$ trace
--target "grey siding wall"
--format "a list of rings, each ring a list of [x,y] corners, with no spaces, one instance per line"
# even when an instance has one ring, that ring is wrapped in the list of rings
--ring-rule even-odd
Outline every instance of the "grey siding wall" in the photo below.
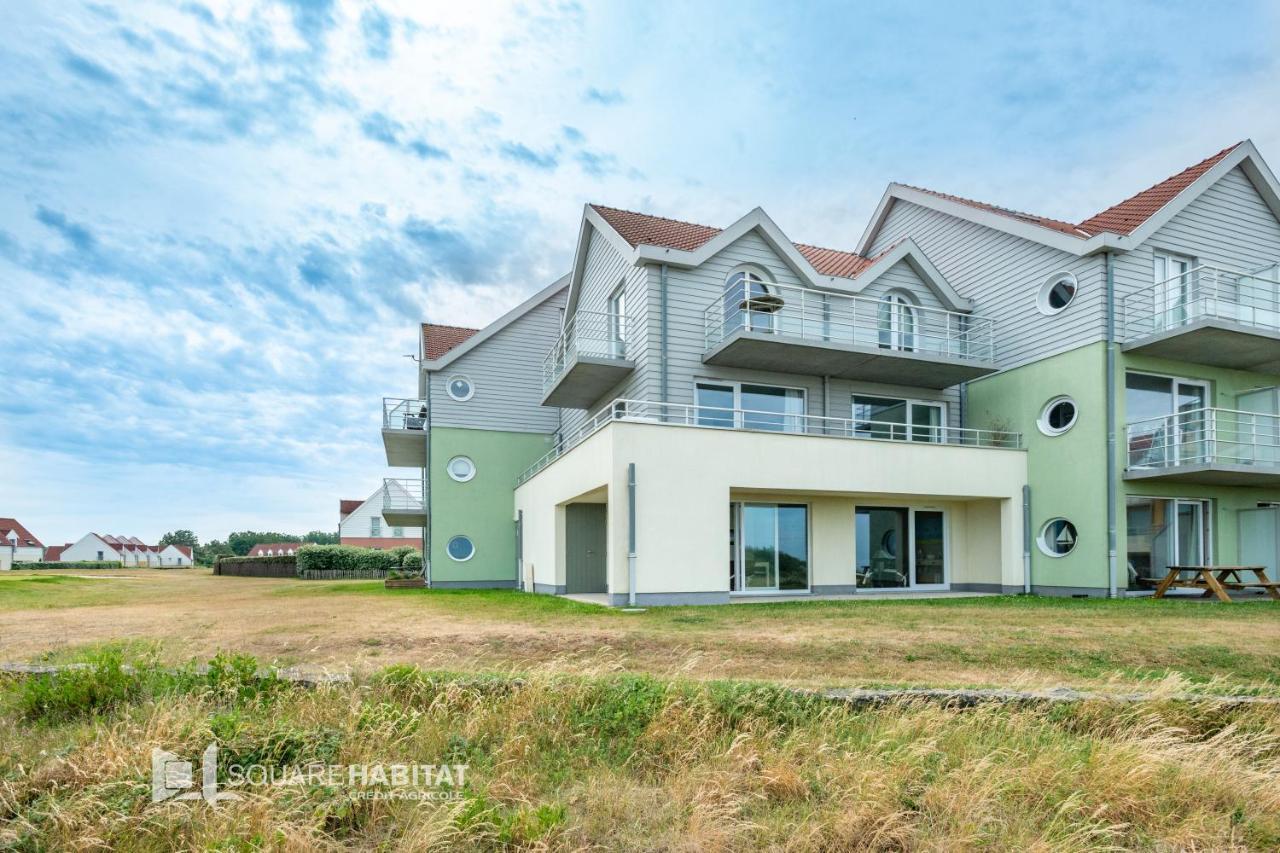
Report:
[[[998,364],[1007,369],[1104,339],[1104,264],[1100,257],[1082,258],[905,201],[896,201],[869,252],[875,255],[906,236],[912,238],[960,294],[974,301],[975,313],[995,319]],[[1075,273],[1080,289],[1072,306],[1049,318],[1036,309],[1039,290],[1048,277],[1061,270]]]
[[[1238,167],[1227,174],[1134,250],[1117,256],[1115,267],[1117,295],[1123,305],[1124,296],[1137,290],[1150,288],[1154,283],[1154,253],[1163,251],[1191,257],[1195,264],[1215,265],[1242,271],[1250,271],[1280,261],[1280,224],[1242,171]]]
[[[607,312],[609,299],[620,284],[625,286],[627,308],[626,357],[638,365],[634,372],[585,410],[562,409],[563,428],[564,434],[570,434],[608,402],[616,398],[647,399],[650,376],[647,361],[651,348],[649,335],[657,335],[657,326],[649,320],[648,279],[645,268],[633,265],[609,240],[602,237],[593,228],[589,241],[581,290],[576,310],[584,312]]]
[[[766,372],[709,366],[701,362],[705,347],[705,309],[721,296],[725,281],[732,270],[746,263],[759,267],[777,284],[804,286],[802,282],[756,233],[741,238],[694,270],[669,270],[668,300],[669,320],[669,398],[672,403],[693,404],[695,381],[706,379],[753,382],[804,389],[808,414],[850,417],[853,391],[888,396],[949,401],[948,414],[951,425],[959,426],[958,389],[940,392],[929,389],[895,387],[833,379],[830,383],[830,398],[824,401],[822,376]],[[892,287],[910,291],[922,305],[940,307],[938,300],[908,266],[899,264],[869,288],[869,295],[879,295]],[[653,401],[658,399],[659,342],[656,321],[659,316],[658,272],[656,267],[650,273],[650,317],[655,319],[651,326],[648,368]]]
[[[439,426],[462,427],[520,432],[554,433],[559,425],[559,410],[542,406],[542,361],[560,332],[562,313],[567,293],[564,288],[441,370],[430,373],[432,423]],[[449,397],[445,389],[448,379],[456,374],[467,375],[476,391],[470,400],[461,403]]]

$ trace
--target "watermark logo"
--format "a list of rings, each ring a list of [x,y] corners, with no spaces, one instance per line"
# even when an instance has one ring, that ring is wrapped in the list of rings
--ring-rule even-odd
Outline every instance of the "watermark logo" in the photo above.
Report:
[[[315,763],[302,765],[231,764],[227,766],[226,787],[246,789],[310,785],[348,788],[351,799],[401,799],[425,801],[461,800],[468,768],[467,764],[362,764],[344,765]],[[168,751],[157,748],[152,750],[152,802],[202,800],[211,805],[241,799],[241,794],[219,790],[218,777],[219,764],[217,743],[211,743],[203,752],[200,763],[200,783],[197,788],[194,762]]]
[[[152,802],[157,803],[171,799],[182,800],[203,800],[211,805],[226,801],[240,799],[240,795],[230,792],[219,792],[217,783],[218,761],[218,749],[216,743],[211,743],[203,752],[201,763],[201,783],[199,789],[195,791],[194,764],[173,753],[157,748],[152,749]]]

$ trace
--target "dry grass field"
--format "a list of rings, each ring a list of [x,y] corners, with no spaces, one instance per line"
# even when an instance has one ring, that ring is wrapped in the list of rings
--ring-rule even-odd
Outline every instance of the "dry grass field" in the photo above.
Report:
[[[387,591],[378,583],[217,578],[204,571],[113,571],[80,576],[21,572],[0,576],[0,659],[89,663],[55,676],[0,678],[0,831],[0,850],[742,850],[1268,850],[1280,848],[1280,709],[1171,698],[1135,705],[1102,701],[1056,706],[998,705],[964,709],[914,701],[861,709],[783,688],[790,685],[1068,685],[1105,690],[1138,687],[1165,695],[1190,691],[1278,693],[1280,612],[1266,602],[1224,606],[1187,601],[1082,602],[1011,598],[781,604],[650,610],[637,615],[518,593]],[[346,767],[375,763],[466,764],[465,782],[444,785],[445,801],[360,797],[361,788],[319,780],[274,787],[238,786],[228,767],[243,764],[281,770],[318,764]],[[210,742],[219,745],[219,784],[241,798],[214,806],[198,801],[152,802],[152,749],[196,759]],[[252,673],[268,662],[351,672],[353,683],[306,689]]]
[[[796,685],[1058,686],[1132,688],[1158,681],[1214,682],[1214,689],[1269,689],[1280,684],[1280,608],[1264,601],[1222,605],[1197,601],[1079,601],[1011,597],[909,601],[831,601],[652,609],[635,615],[554,598],[509,592],[385,590],[376,580],[335,582],[215,577],[205,570],[124,570],[71,576],[23,571],[0,577],[0,660],[23,661],[55,658],[100,643],[127,641],[172,663],[207,658],[222,650],[251,654],[263,661],[359,673],[399,662],[455,671],[517,671],[549,667],[568,672],[615,671],[684,678],[765,680]]]

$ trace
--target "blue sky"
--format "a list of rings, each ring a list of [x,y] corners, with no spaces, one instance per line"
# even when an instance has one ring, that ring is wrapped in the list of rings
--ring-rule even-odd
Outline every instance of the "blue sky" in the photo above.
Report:
[[[412,394],[416,320],[482,325],[568,269],[582,203],[594,201],[721,225],[759,204],[796,240],[851,249],[888,180],[903,181],[1067,219],[1079,219],[1243,137],[1280,159],[1276,8],[1242,3],[1205,12],[1202,4],[963,4],[597,3],[11,3],[0,5],[0,514],[17,516],[48,544],[68,541],[91,529],[156,538],[170,528],[191,527],[205,539],[243,528],[301,531],[335,527],[337,499],[369,495],[385,473],[378,432],[379,397]]]

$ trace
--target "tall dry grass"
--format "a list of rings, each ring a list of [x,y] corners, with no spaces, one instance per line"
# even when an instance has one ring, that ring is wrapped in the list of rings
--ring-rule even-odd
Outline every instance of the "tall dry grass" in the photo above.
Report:
[[[1239,710],[1174,702],[1140,706],[1097,704],[1045,709],[995,707],[959,711],[918,702],[859,711],[764,685],[663,681],[602,673],[579,677],[544,671],[524,679],[446,675],[395,667],[353,687],[306,690],[282,687],[262,691],[194,680],[142,683],[108,706],[48,719],[31,715],[18,682],[0,687],[0,728],[12,734],[0,746],[0,847],[36,850],[169,850],[173,849],[374,850],[604,849],[693,850],[927,850],[1273,849],[1280,846],[1280,713],[1262,708]],[[150,750],[156,746],[194,757],[215,738],[226,756],[280,763],[465,762],[471,768],[461,802],[352,801],[343,788],[308,787],[247,792],[243,800],[222,805],[150,802]]]

